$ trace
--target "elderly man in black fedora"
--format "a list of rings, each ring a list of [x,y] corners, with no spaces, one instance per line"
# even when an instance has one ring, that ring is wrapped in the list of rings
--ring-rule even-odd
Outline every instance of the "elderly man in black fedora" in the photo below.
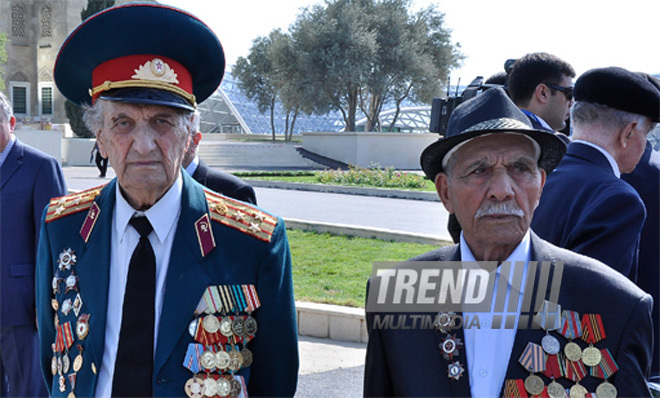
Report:
[[[539,238],[529,227],[548,173],[552,171],[565,153],[565,144],[552,133],[532,128],[529,120],[500,89],[493,89],[459,106],[451,116],[447,136],[428,146],[420,157],[423,170],[435,183],[439,195],[447,210],[455,213],[463,228],[458,245],[440,248],[412,259],[429,262],[441,270],[449,267],[448,261],[491,261],[495,266],[491,270],[495,288],[492,305],[485,312],[471,313],[464,311],[448,312],[441,306],[431,328],[422,323],[397,329],[374,321],[384,313],[367,309],[369,339],[366,358],[364,388],[365,396],[461,396],[485,397],[502,396],[565,396],[568,390],[574,396],[618,394],[622,396],[649,396],[645,380],[649,371],[652,340],[650,315],[652,299],[628,280],[600,262],[557,247]],[[506,312],[495,303],[496,298],[507,298]],[[555,278],[561,282],[550,289],[543,286]],[[370,288],[379,283],[378,274],[370,280]],[[480,320],[461,323],[453,320],[476,319]],[[521,310],[529,300],[528,312]],[[368,297],[379,292],[368,291]]]

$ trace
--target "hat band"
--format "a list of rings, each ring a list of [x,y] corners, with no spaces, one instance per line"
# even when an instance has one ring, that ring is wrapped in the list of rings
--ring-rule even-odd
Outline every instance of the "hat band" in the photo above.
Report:
[[[90,97],[95,98],[100,93],[114,89],[127,88],[150,88],[168,91],[176,94],[182,97],[190,103],[194,107],[196,107],[196,102],[195,95],[189,93],[179,87],[166,83],[148,80],[125,80],[123,81],[106,81],[90,90]]]

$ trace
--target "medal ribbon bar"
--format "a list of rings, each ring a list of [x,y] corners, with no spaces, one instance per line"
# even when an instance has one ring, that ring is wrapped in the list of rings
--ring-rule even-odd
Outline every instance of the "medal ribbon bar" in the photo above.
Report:
[[[583,330],[582,339],[588,343],[592,344],[597,342],[605,338],[606,336],[602,322],[601,314],[584,314],[582,318],[582,323],[581,325]]]
[[[564,360],[565,377],[575,382],[581,381],[587,374],[586,369],[582,361],[578,361],[574,362],[567,359]]]
[[[582,336],[582,328],[579,319],[579,315],[576,311],[572,311],[564,310],[562,313],[562,326],[560,330],[561,334],[568,339],[574,339]]]
[[[545,370],[545,359],[543,350],[541,346],[535,343],[529,342],[521,355],[519,359],[519,363],[527,370],[532,373],[541,372]]]

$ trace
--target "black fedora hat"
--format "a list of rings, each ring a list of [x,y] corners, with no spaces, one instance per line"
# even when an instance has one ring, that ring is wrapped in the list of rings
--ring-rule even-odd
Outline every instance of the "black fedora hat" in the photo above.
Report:
[[[224,52],[218,39],[211,29],[196,17],[187,12],[170,6],[153,3],[132,3],[115,6],[101,11],[82,22],[69,36],[60,48],[54,67],[54,79],[59,90],[66,98],[79,105],[92,103],[98,98],[114,101],[168,106],[192,110],[200,103],[214,93],[221,82],[225,66]]]
[[[485,134],[500,133],[518,133],[526,135],[535,141],[539,145],[541,152],[538,164],[548,173],[556,167],[566,151],[566,144],[554,134],[548,131],[533,128],[529,119],[509,98],[501,88],[491,88],[480,95],[461,104],[453,111],[449,121],[446,136],[431,144],[423,151],[420,160],[422,168],[428,178],[434,181],[437,174],[444,171],[443,164],[444,157],[456,146],[468,140]]]

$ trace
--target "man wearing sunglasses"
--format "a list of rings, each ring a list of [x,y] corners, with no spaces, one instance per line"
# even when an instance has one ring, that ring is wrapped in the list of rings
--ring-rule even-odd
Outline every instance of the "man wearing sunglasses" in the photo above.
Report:
[[[644,151],[648,134],[660,119],[660,90],[641,75],[616,67],[592,69],[580,76],[575,85],[575,102],[571,111],[571,120],[573,127],[573,140],[569,145],[566,154],[555,170],[549,175],[531,225],[540,237],[558,246],[598,259],[634,281],[637,279],[638,257],[640,234],[646,215],[644,204],[633,187],[619,178],[622,173],[630,173],[638,163]]]
[[[509,76],[508,91],[513,101],[530,119],[534,127],[550,131],[560,131],[565,129],[573,99],[573,93],[572,80],[576,75],[574,70],[570,64],[553,55],[545,53],[532,53],[524,56],[516,61]]]

